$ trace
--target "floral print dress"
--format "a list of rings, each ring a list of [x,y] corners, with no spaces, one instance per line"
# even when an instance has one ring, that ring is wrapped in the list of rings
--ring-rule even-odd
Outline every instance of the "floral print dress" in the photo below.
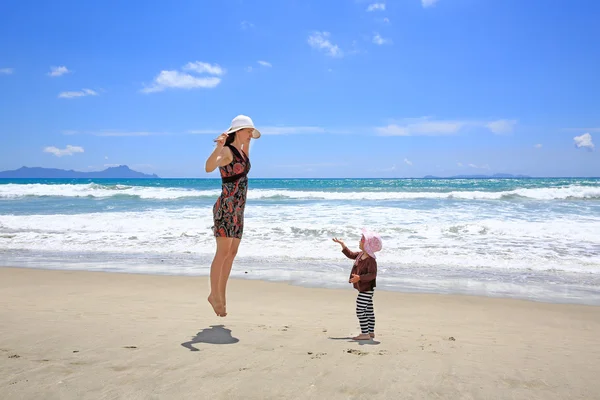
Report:
[[[222,181],[222,192],[213,207],[213,214],[214,224],[212,228],[215,237],[228,237],[241,239],[243,234],[244,222],[244,211],[245,207],[248,182],[247,174],[251,167],[249,158],[243,156],[233,145],[227,145],[231,151],[233,156],[232,162],[224,166],[219,168]]]

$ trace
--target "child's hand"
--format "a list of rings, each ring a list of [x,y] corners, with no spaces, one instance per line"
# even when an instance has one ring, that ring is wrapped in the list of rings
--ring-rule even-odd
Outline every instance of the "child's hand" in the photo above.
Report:
[[[337,243],[341,245],[343,249],[344,248],[346,247],[345,243],[341,240],[337,238],[333,238],[332,240]]]
[[[350,280],[350,283],[356,283],[360,281],[360,276],[356,274],[352,274],[352,276]]]

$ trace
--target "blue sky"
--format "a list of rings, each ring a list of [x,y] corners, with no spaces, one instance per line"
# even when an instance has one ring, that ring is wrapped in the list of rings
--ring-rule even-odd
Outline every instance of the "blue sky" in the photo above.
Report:
[[[90,171],[120,164],[164,177],[217,177],[204,173],[204,161],[213,149],[213,137],[225,130],[236,114],[250,115],[264,136],[251,145],[252,177],[419,177],[425,175],[516,173],[538,176],[600,176],[600,23],[600,2],[585,0],[549,2],[541,0],[391,0],[387,1],[331,0],[116,1],[86,2],[76,0],[52,2],[4,0],[0,7],[0,171],[27,165]]]

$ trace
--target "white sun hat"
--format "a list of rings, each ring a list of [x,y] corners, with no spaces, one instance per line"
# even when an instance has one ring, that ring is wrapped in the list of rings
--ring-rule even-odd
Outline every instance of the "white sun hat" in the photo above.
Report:
[[[243,115],[238,115],[233,119],[230,127],[225,133],[229,134],[245,128],[253,128],[252,138],[257,139],[261,136],[260,131],[255,128],[252,120],[250,117]]]

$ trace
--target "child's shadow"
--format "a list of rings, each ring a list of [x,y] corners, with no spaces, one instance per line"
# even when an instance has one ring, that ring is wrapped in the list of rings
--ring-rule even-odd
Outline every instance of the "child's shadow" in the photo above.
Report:
[[[181,346],[187,348],[191,351],[200,351],[191,345],[199,343],[220,344],[231,344],[239,342],[239,339],[232,337],[230,329],[224,328],[224,325],[214,325],[209,328],[206,328],[196,334],[196,336],[191,340],[187,342],[181,343]]]
[[[344,340],[349,342],[350,343],[356,343],[360,345],[378,345],[382,343],[374,339],[366,340],[362,340],[356,341],[358,340],[353,340],[352,337],[329,337],[330,340]]]

